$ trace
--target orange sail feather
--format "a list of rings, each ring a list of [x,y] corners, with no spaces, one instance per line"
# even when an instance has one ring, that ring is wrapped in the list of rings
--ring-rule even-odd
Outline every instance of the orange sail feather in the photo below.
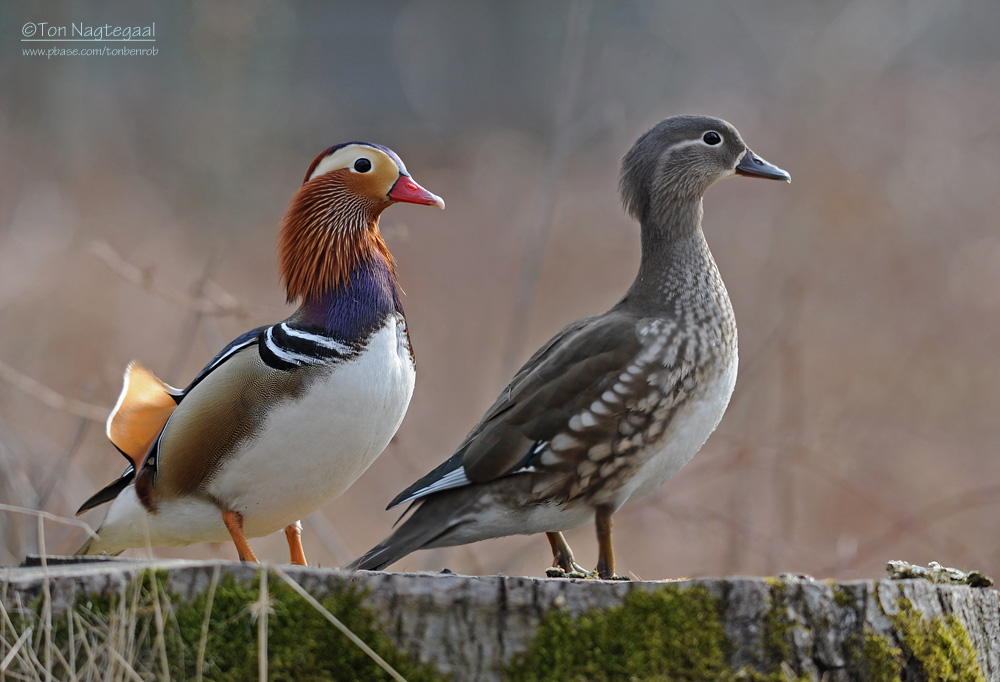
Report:
[[[138,361],[134,361],[126,368],[122,393],[107,422],[107,436],[118,449],[138,463],[142,461],[160,433],[177,404],[174,396],[180,392],[162,381]]]

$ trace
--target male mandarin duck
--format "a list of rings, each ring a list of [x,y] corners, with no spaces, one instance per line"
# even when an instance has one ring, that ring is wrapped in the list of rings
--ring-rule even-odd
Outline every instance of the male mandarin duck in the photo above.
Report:
[[[279,243],[280,271],[289,302],[302,301],[289,319],[244,333],[223,349],[184,390],[169,387],[136,362],[126,370],[123,391],[107,423],[107,436],[130,463],[122,476],[86,501],[77,514],[113,501],[96,539],[85,543],[76,554],[118,553],[133,547],[233,540],[241,560],[257,561],[246,539],[285,529],[293,563],[305,564],[299,520],[346,491],[386,447],[405,415],[414,387],[414,361],[392,258],[377,225],[381,212],[396,201],[444,207],[443,200],[416,184],[395,152],[376,144],[353,142],[328,148],[312,162],[281,223]]]
[[[582,572],[561,532],[595,520],[599,551],[596,573],[602,579],[616,578],[611,535],[611,516],[626,503],[658,488],[691,460],[720,422],[734,388],[737,371],[737,330],[730,300],[702,231],[702,195],[714,182],[735,174],[790,181],[789,174],[755,156],[729,122],[701,116],[679,116],[664,120],[640,137],[622,161],[619,188],[626,211],[641,223],[641,258],[638,274],[624,297],[608,311],[570,324],[536,352],[517,373],[451,458],[397,496],[389,506],[415,501],[414,513],[384,540],[348,567],[380,570],[418,549],[458,545],[508,535],[546,532],[555,559],[550,574]]]

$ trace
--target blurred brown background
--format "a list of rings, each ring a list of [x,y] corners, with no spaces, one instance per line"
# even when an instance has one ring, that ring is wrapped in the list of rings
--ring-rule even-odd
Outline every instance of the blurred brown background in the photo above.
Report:
[[[991,1],[777,2],[468,3],[457,0],[286,5],[235,2],[0,4],[0,502],[70,516],[86,496],[121,473],[123,461],[105,440],[100,419],[117,397],[124,365],[137,357],[172,384],[185,385],[222,345],[244,330],[289,315],[276,275],[275,227],[311,159],[327,145],[354,139],[382,142],[398,152],[418,181],[447,200],[447,212],[403,205],[387,210],[382,225],[397,260],[418,361],[417,393],[395,442],[350,492],[306,521],[305,542],[311,562],[338,566],[382,538],[398,514],[382,510],[393,495],[449,455],[520,362],[566,323],[614,304],[632,279],[638,260],[638,229],[621,211],[615,188],[619,158],[645,129],[668,114],[705,113],[731,120],[756,152],[793,173],[793,185],[737,179],[710,189],[704,227],[733,299],[740,327],[741,375],[723,424],[692,464],[657,492],[624,508],[615,518],[619,568],[642,578],[793,571],[841,578],[880,575],[885,559],[930,560],[1000,574],[1000,463],[999,457],[1000,169],[1000,4]],[[27,22],[156,25],[157,57],[23,57],[20,29]],[[514,537],[466,547],[417,553],[393,568],[539,575],[551,559],[544,537]],[[34,518],[0,512],[0,565],[39,549]],[[50,553],[71,553],[85,537],[81,529],[47,522],[45,542]],[[231,544],[155,550],[156,556],[236,558]],[[582,564],[597,559],[592,526],[568,534]],[[282,535],[254,540],[259,555],[272,562],[288,560]],[[104,510],[83,517],[96,527]]]

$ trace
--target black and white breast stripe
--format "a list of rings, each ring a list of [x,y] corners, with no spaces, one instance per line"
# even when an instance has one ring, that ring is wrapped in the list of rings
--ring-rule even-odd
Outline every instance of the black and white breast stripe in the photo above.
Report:
[[[354,358],[361,350],[357,345],[349,344],[322,333],[291,326],[286,321],[263,329],[259,337],[259,346],[261,357],[269,366],[286,370],[307,365],[321,365],[330,364]]]

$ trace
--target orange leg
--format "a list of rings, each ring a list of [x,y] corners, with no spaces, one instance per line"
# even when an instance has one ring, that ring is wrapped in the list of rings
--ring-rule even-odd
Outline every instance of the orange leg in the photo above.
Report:
[[[250,546],[243,530],[243,518],[240,513],[233,511],[222,511],[222,518],[235,544],[240,560],[259,563]]]
[[[289,547],[291,564],[297,565],[308,566],[304,553],[301,540],[301,530],[302,528],[300,520],[294,523],[289,525],[285,528],[285,534]]]
[[[605,580],[629,580],[629,578],[615,575],[615,562],[611,538],[612,522],[612,511],[605,507],[598,507],[596,511],[595,523],[597,532],[599,551],[597,568],[598,578]]]

